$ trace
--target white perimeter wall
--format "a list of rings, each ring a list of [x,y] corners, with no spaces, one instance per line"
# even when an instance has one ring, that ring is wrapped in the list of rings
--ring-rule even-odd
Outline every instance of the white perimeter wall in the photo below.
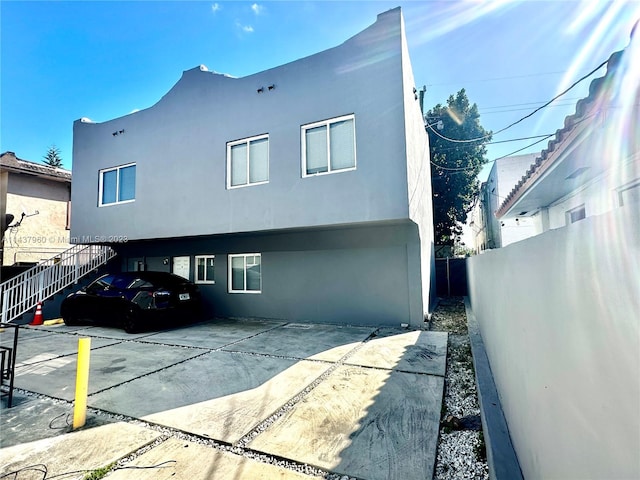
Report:
[[[477,317],[510,432],[525,479],[640,479],[640,210],[629,206],[583,220],[566,228],[559,229],[468,259],[469,288],[473,311]]]

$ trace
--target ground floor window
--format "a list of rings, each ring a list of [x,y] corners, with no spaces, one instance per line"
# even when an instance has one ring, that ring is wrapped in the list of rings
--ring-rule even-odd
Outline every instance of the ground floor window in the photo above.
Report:
[[[195,258],[195,268],[196,272],[195,277],[195,283],[208,284],[215,284],[215,255],[196,255]]]
[[[261,254],[237,254],[229,255],[229,293],[261,293]]]

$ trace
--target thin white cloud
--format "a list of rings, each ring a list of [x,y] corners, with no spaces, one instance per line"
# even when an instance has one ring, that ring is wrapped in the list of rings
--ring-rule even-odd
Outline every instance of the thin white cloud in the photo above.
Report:
[[[219,12],[218,11],[222,8],[220,4],[219,3],[215,3],[211,5],[211,9],[213,13]]]
[[[254,28],[250,25],[245,25],[240,22],[241,21],[236,21],[236,27],[244,32],[248,33],[252,33],[254,32]]]
[[[251,7],[252,11],[257,15],[260,15],[264,10],[264,6],[254,3]]]

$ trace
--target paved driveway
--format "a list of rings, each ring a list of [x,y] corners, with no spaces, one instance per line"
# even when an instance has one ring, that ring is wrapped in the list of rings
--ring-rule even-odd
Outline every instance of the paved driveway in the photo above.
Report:
[[[0,475],[37,463],[49,464],[48,475],[99,467],[138,451],[138,455],[126,465],[155,466],[168,458],[175,459],[158,470],[136,470],[135,479],[184,478],[188,480],[218,478],[306,478],[335,474],[371,480],[431,479],[435,460],[446,360],[447,333],[383,328],[290,323],[273,321],[227,321],[215,320],[176,329],[130,335],[112,328],[51,326],[20,329],[16,387],[42,395],[39,399],[19,395],[17,407],[2,410]],[[91,337],[88,427],[72,433],[63,421],[73,408],[77,339]],[[102,445],[99,451],[68,461],[69,451],[89,444]],[[115,470],[108,478],[131,478],[131,470]],[[0,334],[0,342],[8,342],[7,332]]]

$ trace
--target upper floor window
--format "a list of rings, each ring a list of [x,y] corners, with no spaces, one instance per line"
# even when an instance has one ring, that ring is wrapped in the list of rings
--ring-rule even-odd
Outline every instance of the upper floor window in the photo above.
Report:
[[[303,177],[314,175],[356,169],[355,128],[355,115],[348,115],[302,126],[302,161]]]
[[[135,200],[136,164],[129,164],[113,168],[102,170],[99,173],[99,205],[101,206],[129,202]]]
[[[227,188],[232,188],[268,182],[269,156],[269,139],[268,135],[263,135],[227,143]]]
[[[579,206],[566,212],[566,224],[568,225],[579,221],[586,218],[586,214],[585,205],[583,204]]]
[[[640,178],[630,183],[618,188],[616,191],[618,198],[618,205],[621,206],[635,204],[640,204]]]

